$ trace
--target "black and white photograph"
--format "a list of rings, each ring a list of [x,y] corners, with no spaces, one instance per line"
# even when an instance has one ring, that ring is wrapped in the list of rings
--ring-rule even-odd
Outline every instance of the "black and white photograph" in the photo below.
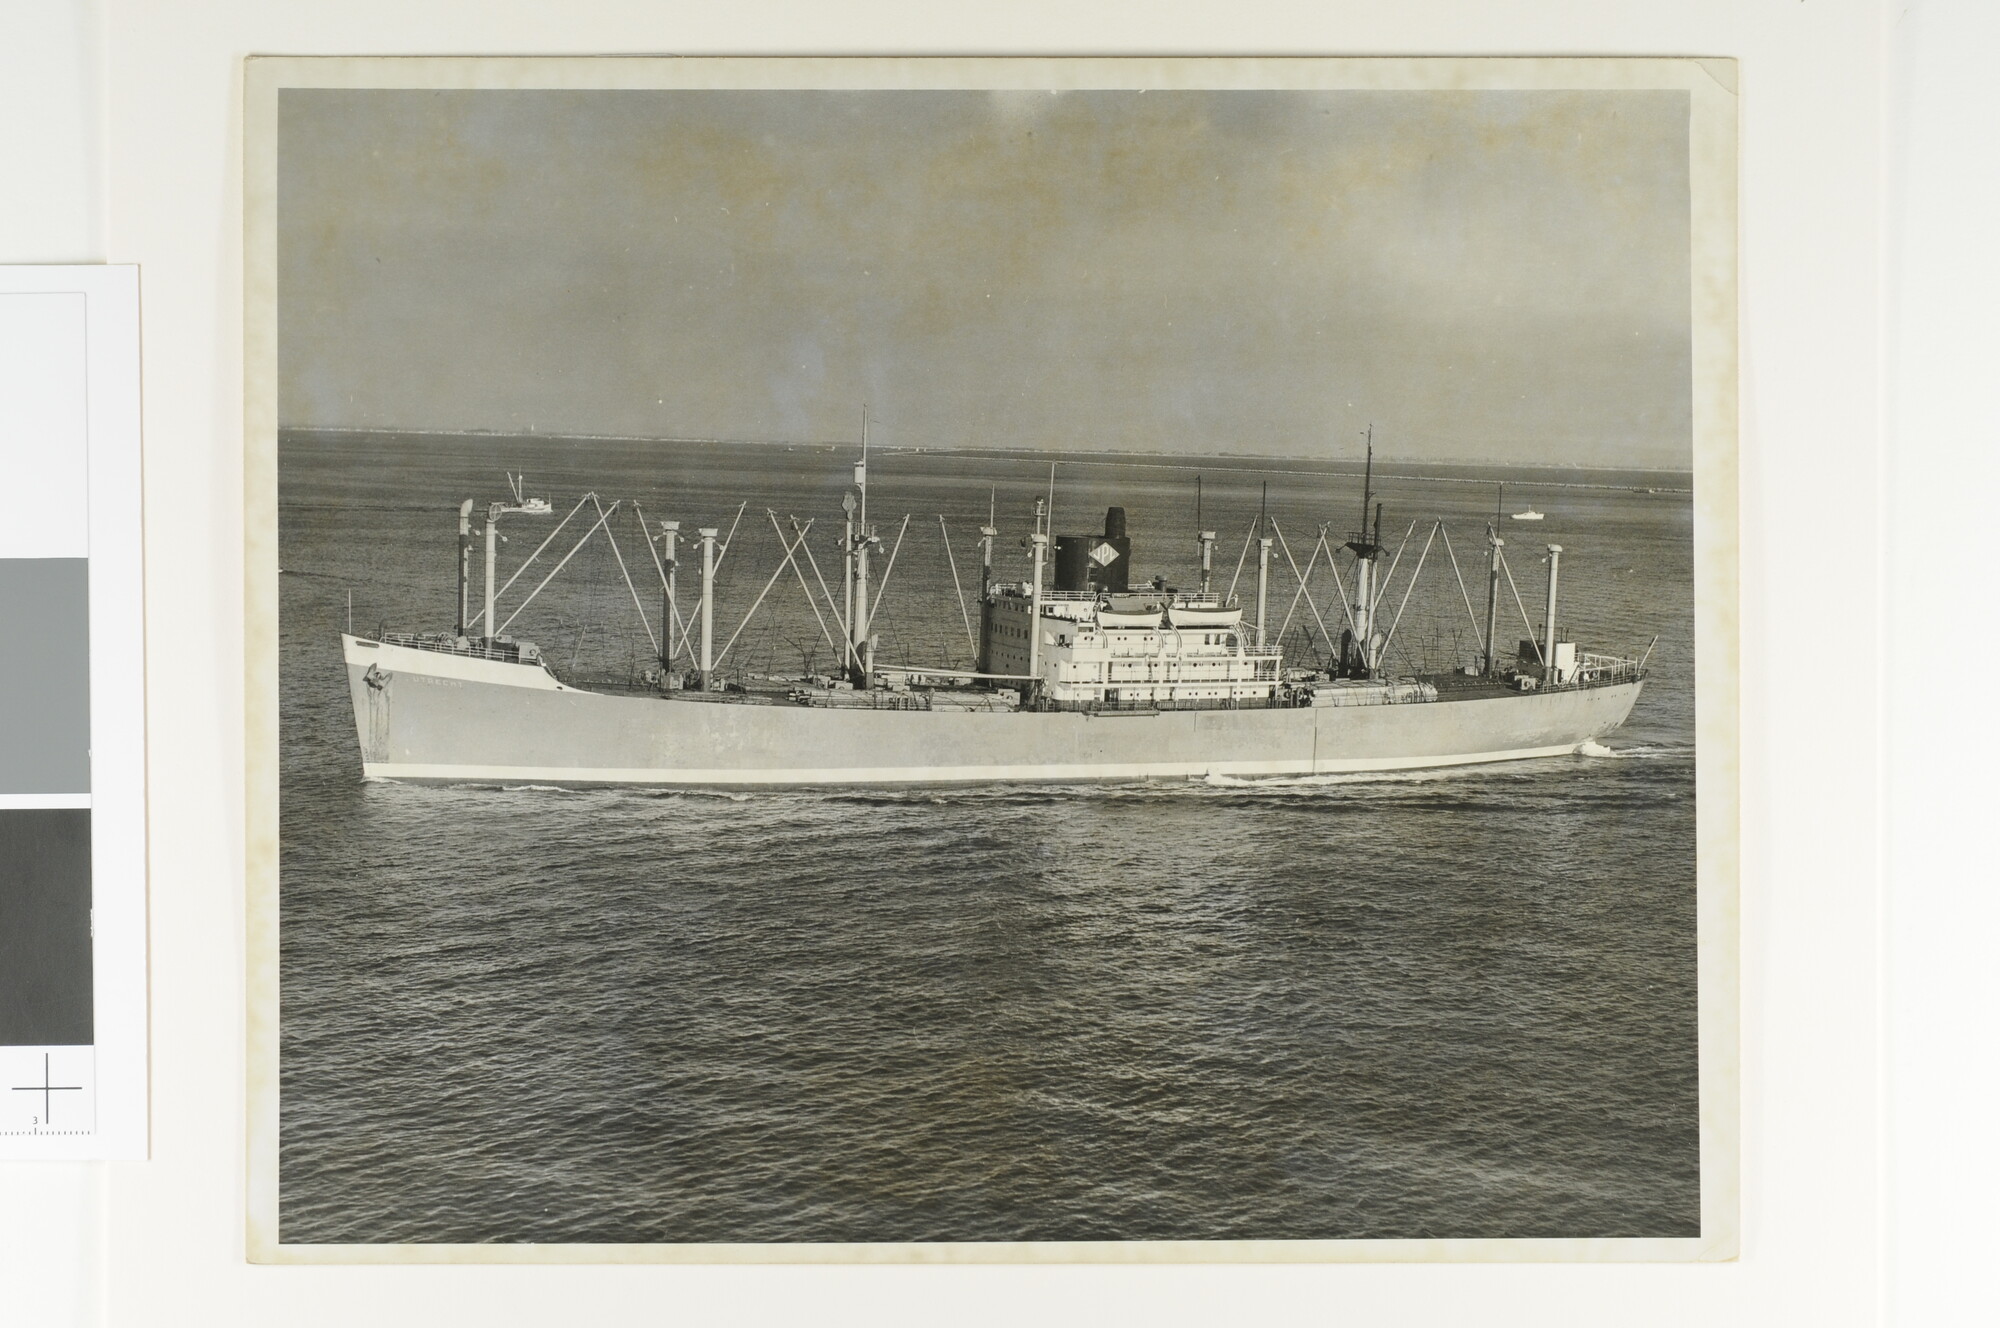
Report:
[[[249,65],[252,1257],[269,1262],[405,1257],[747,1259],[1727,1259],[1735,1255],[1735,66],[1699,60],[290,61]]]

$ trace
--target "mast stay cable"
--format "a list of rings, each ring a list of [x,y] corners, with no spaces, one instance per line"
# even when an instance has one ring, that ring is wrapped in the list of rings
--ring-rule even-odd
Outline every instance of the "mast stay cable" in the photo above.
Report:
[[[739,508],[732,521],[728,532],[722,541],[712,570],[719,571],[725,558],[747,504],[747,499],[739,503]]]
[[[1481,630],[1472,606],[1469,595],[1450,543],[1448,529],[1443,528],[1440,521],[1439,529],[1443,536],[1445,548],[1450,559],[1462,596],[1475,639],[1481,637]],[[1455,641],[1454,650],[1458,649]]]
[[[906,514],[877,587],[876,594],[868,609],[867,625],[872,629],[876,615],[879,609],[911,518],[911,514]]]
[[[1514,580],[1504,552],[1500,552],[1499,559],[1501,567],[1525,626],[1529,633],[1530,643],[1535,647],[1537,659],[1544,669],[1548,668],[1547,659],[1532,623],[1529,619]]]
[[[1304,574],[1300,573],[1298,566],[1274,517],[1270,523],[1288,563],[1298,580],[1298,588],[1291,606],[1280,628],[1277,639],[1281,643],[1300,596],[1304,597],[1321,631],[1331,641],[1331,636],[1307,588],[1306,582],[1317,559],[1320,548],[1325,544],[1325,529],[1323,525]]]
[[[507,591],[534,560],[545,550],[582,506],[597,495],[587,492],[556,526],[536,549],[521,564],[496,593],[496,599]],[[482,606],[467,622],[468,629],[484,617],[485,610]]]
[[[1275,639],[1281,642],[1289,626],[1301,597],[1306,593],[1307,580],[1315,569],[1320,550],[1318,540],[1314,546],[1302,575],[1290,552],[1288,545],[1274,517],[1269,523],[1296,579],[1295,593],[1289,604]]]
[[[837,653],[841,650],[835,643],[808,585],[805,580],[803,571],[795,557],[789,559],[791,565],[823,635],[831,649]],[[774,511],[767,509],[767,514],[782,544],[785,539],[784,531],[779,524]]]
[[[969,644],[976,654],[977,651],[977,638],[973,631],[951,545],[944,515],[939,513],[941,536],[947,556],[952,578]]]
[[[1383,652],[1386,656],[1389,646],[1393,644],[1401,618],[1419,578],[1430,547],[1441,526],[1441,521],[1434,523],[1433,531],[1428,535],[1417,564],[1408,580],[1405,591],[1383,646]]]
[[[607,523],[605,529],[606,537],[640,618],[655,657],[660,653],[658,637],[653,631],[621,553],[615,541],[615,536]],[[609,513],[605,512],[605,518],[608,524]]]
[[[1374,604],[1378,606],[1389,592],[1397,566],[1417,523],[1414,519],[1399,544],[1395,554],[1377,589]],[[1371,608],[1371,631],[1372,633],[1374,613]]]
[[[506,629],[584,546],[599,528],[603,527],[608,520],[610,513],[616,511],[620,503],[615,501],[608,511],[601,508],[599,519],[564,557],[493,633],[495,637],[502,635]]]
[[[1246,560],[1248,551],[1256,536],[1257,524],[1253,523],[1248,532],[1227,592],[1224,598],[1226,603],[1234,600],[1236,587]]]
[[[829,614],[840,628],[844,647],[842,651],[843,666],[850,661],[859,666],[860,660],[851,640],[851,632],[844,617],[832,598],[825,579],[818,566],[809,544],[801,546],[828,605]],[[799,525],[796,516],[789,518],[796,530]]]
[[[1355,639],[1359,639],[1359,629],[1350,604],[1345,594],[1344,581],[1336,565],[1332,579],[1339,597],[1350,635]],[[1337,556],[1329,546],[1329,563]],[[1329,646],[1333,644],[1331,636],[1329,636]],[[1325,539],[1324,532],[1320,538]]]
[[[719,666],[750,622],[787,566],[791,564],[793,551],[804,541],[813,521],[808,520],[799,535],[784,551],[784,558],[774,570],[741,622],[733,632],[715,658],[715,664]]]
[[[668,584],[663,562],[660,558],[657,546],[651,536],[646,534],[645,519],[638,503],[634,501],[632,506],[639,519],[642,535],[646,535],[646,543],[656,567],[662,590],[666,589]],[[680,629],[680,636],[670,657],[668,663],[685,651],[691,651],[689,644],[689,623],[681,616],[677,603],[672,608],[674,622]]]

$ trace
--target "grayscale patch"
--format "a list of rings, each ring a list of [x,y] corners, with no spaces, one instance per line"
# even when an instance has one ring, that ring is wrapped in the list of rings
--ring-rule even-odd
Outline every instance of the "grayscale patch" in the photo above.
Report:
[[[88,793],[90,786],[89,751],[90,746],[87,559],[0,559],[0,620],[8,625],[9,643],[0,653],[0,794]],[[138,667],[136,631],[131,666]]]
[[[0,1046],[75,1046],[93,1043],[90,813],[87,809],[0,810]]]

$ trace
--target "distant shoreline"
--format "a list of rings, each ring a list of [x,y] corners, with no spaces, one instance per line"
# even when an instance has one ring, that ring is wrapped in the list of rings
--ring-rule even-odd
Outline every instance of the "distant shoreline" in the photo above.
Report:
[[[988,446],[925,447],[871,445],[871,453],[904,457],[1027,459],[1055,462],[1063,466],[1122,467],[1193,472],[1216,468],[1251,469],[1262,475],[1361,476],[1361,462],[1346,460],[1320,462],[1311,457],[1254,453],[1188,454],[1184,459],[1157,452],[1103,450],[1080,454],[1072,451]],[[674,437],[576,433],[509,433],[490,430],[410,429],[298,426],[279,426],[280,438],[314,436],[353,438],[419,437],[549,443],[606,443],[803,449],[835,452],[857,448],[854,439],[808,440]],[[1504,480],[1522,487],[1611,490],[1644,489],[1664,494],[1692,494],[1692,469],[1655,466],[1602,466],[1557,462],[1496,462],[1488,460],[1402,458],[1385,463],[1389,467],[1449,467],[1518,475],[1528,471],[1672,478],[1687,487],[1641,486],[1634,483],[1537,478]],[[1400,473],[1379,462],[1375,474],[1381,479],[1486,485],[1500,481],[1480,477]]]

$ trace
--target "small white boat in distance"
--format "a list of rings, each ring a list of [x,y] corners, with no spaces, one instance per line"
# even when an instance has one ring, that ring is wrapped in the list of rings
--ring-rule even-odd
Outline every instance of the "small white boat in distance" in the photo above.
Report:
[[[523,514],[538,515],[549,515],[553,513],[552,503],[546,498],[530,498],[524,496],[525,474],[517,475],[508,472],[507,477],[513,497],[515,510]]]
[[[1538,510],[1531,508],[1511,514],[1514,521],[1539,521],[1544,519],[1544,514]],[[1505,483],[1498,485],[1498,495],[1495,508],[1495,517],[1496,523],[1505,508]]]

